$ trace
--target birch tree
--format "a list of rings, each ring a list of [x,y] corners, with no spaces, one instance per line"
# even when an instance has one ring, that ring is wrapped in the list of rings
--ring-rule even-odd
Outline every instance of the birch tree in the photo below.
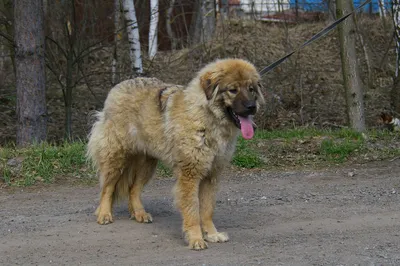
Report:
[[[392,0],[393,21],[395,33],[396,56],[396,66],[394,79],[394,83],[393,87],[391,91],[391,106],[394,111],[399,114],[400,114],[400,79],[399,75],[400,67],[400,0]]]
[[[357,63],[356,44],[356,25],[354,16],[351,16],[339,26],[339,31],[340,51],[342,66],[343,81],[344,83],[347,112],[348,122],[352,128],[359,132],[365,131],[364,99],[363,86],[361,80]],[[352,1],[344,0],[336,0],[337,8],[337,17],[340,18],[344,15],[351,12],[353,9],[353,5]]]
[[[157,38],[158,34],[157,28],[159,19],[159,1],[157,0],[150,0],[150,7],[151,5],[150,13],[150,19],[149,40],[149,50],[148,55],[149,53],[149,58],[152,59],[154,58],[156,53],[157,53],[158,42]]]
[[[386,17],[386,13],[385,0],[378,0],[379,8],[379,13],[382,18]]]
[[[123,0],[123,5],[125,17],[126,25],[126,29],[128,36],[128,40],[130,47],[130,56],[131,62],[132,76],[139,74],[139,75],[143,73],[142,59],[141,54],[140,42],[138,26],[136,14],[135,10],[134,1],[132,0]]]
[[[17,145],[24,146],[45,140],[47,132],[47,116],[45,92],[45,40],[44,27],[43,0],[14,0],[14,29],[16,78],[17,104],[16,110],[17,114]]]
[[[121,12],[120,7],[120,0],[114,0],[114,45],[113,49],[112,70],[112,84],[115,85],[118,83],[119,79],[117,67],[118,63],[118,58],[117,54],[118,50],[118,45],[120,38],[120,16]]]

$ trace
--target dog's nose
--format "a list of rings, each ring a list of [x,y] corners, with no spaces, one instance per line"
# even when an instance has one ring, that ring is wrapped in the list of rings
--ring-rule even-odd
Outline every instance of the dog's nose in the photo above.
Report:
[[[248,101],[244,103],[245,108],[250,111],[253,112],[256,110],[256,102],[254,101]]]

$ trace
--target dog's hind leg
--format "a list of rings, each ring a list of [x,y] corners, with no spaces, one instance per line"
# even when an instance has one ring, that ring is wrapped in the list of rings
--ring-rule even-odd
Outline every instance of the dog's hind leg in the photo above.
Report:
[[[203,232],[204,237],[206,241],[211,242],[225,242],[229,240],[229,238],[227,234],[223,232],[218,232],[214,224],[212,219],[215,206],[215,199],[217,187],[217,179],[214,177],[207,177],[201,181],[199,190],[200,210],[200,214]]]
[[[131,219],[135,219],[137,222],[150,223],[152,222],[152,216],[148,213],[145,210],[141,200],[141,195],[143,188],[150,179],[154,176],[157,164],[157,160],[153,158],[142,155],[138,155],[134,157],[132,164],[131,169],[129,169],[131,175],[135,175],[134,180],[129,192],[129,210],[131,214]]]
[[[102,225],[111,223],[113,222],[112,211],[112,206],[114,198],[118,198],[119,195],[115,195],[116,191],[116,186],[118,182],[123,175],[123,170],[125,167],[126,160],[123,152],[119,150],[118,153],[107,153],[107,158],[100,163],[100,172],[102,183],[102,188],[99,206],[96,211],[97,218],[97,222]]]

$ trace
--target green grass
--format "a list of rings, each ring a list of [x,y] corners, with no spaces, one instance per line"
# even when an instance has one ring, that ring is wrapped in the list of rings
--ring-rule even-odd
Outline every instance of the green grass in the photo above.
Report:
[[[172,170],[166,166],[161,162],[159,162],[157,166],[157,174],[158,176],[167,177],[172,177],[173,175]]]
[[[54,181],[55,176],[70,175],[81,177],[88,171],[89,167],[86,167],[85,150],[85,143],[79,142],[67,143],[57,146],[45,143],[39,145],[35,145],[28,148],[18,149],[12,147],[0,148],[0,169],[6,183],[26,186],[41,182],[50,183]],[[14,161],[20,161],[13,164]]]
[[[249,147],[248,143],[251,143],[251,141],[247,141],[240,137],[238,140],[236,147],[236,150],[232,160],[232,164],[239,167],[246,168],[255,168],[260,167],[263,165],[263,161],[262,161],[259,153]]]
[[[317,135],[321,134],[321,131],[313,128],[296,128],[294,129],[281,130],[267,131],[256,131],[255,136],[256,139],[264,139],[264,140],[281,138],[282,139],[287,139],[300,138],[317,136]]]
[[[268,131],[257,131],[255,137],[251,140],[245,140],[239,137],[232,161],[232,165],[243,168],[262,168],[269,169],[273,167],[281,168],[311,166],[324,166],[335,165],[348,162],[365,162],[371,160],[377,160],[394,158],[400,156],[400,134],[381,130],[372,130],[363,135],[348,129],[332,130],[321,130],[313,128],[297,128],[295,129]],[[94,170],[87,165],[85,155],[86,143],[78,141],[71,143],[66,142],[61,145],[42,144],[22,149],[18,149],[12,146],[0,147],[0,177],[6,185],[17,186],[28,186],[37,183],[51,183],[58,179],[70,179],[91,182],[90,180],[96,180]],[[156,175],[164,177],[172,177],[172,171],[159,162]],[[13,166],[11,162],[20,161]]]
[[[362,139],[354,140],[356,141],[349,139],[345,139],[341,141],[337,141],[330,139],[326,139],[328,140],[323,140],[320,147],[321,154],[326,156],[326,159],[332,161],[341,163],[345,161],[351,154],[356,152],[361,148],[363,141]]]
[[[266,140],[271,139],[301,139],[309,137],[324,136],[326,135],[339,138],[349,138],[360,139],[362,138],[362,134],[350,129],[345,128],[337,130],[329,130],[313,128],[296,128],[294,129],[277,130],[271,131],[256,131],[255,138],[258,139],[262,139]]]

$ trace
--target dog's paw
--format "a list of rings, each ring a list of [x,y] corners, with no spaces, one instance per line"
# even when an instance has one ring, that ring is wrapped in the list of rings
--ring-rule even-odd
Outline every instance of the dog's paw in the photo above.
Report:
[[[98,224],[103,225],[109,224],[113,222],[112,214],[110,213],[102,213],[100,211],[97,217],[97,220]]]
[[[140,223],[152,223],[153,221],[153,219],[150,213],[148,213],[143,210],[141,211],[134,212],[134,214],[131,214],[131,219],[133,219]]]
[[[205,234],[205,236],[204,236],[206,241],[209,242],[215,243],[220,242],[218,243],[227,242],[229,239],[228,234],[225,232],[216,232],[218,233],[207,235],[209,234]]]
[[[189,247],[190,249],[198,251],[201,250],[207,249],[208,247],[207,243],[202,239],[193,239],[195,240],[190,240],[189,243]]]

